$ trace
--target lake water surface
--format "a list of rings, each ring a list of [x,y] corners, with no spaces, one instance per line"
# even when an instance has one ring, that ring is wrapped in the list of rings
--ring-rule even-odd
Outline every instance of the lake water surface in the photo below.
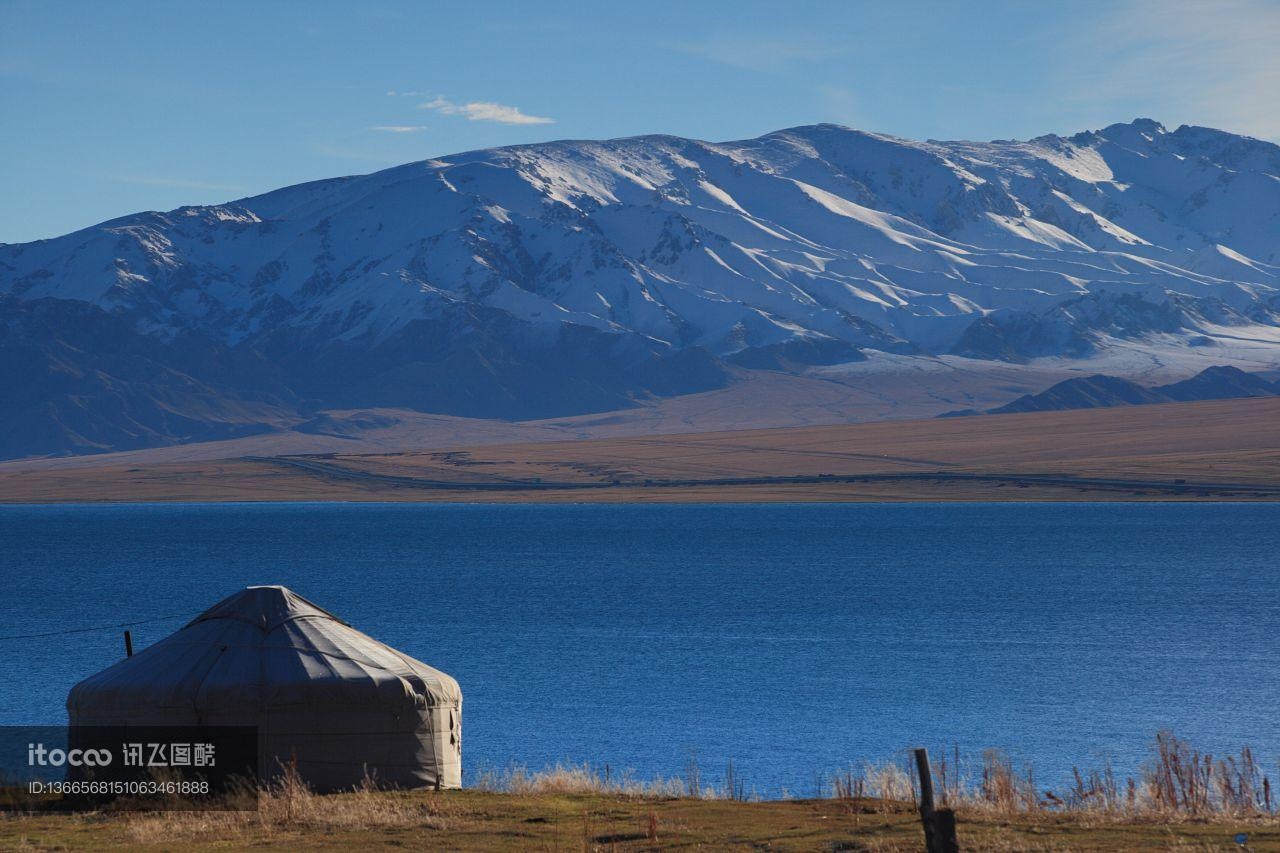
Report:
[[[813,794],[816,775],[870,759],[896,758],[910,746],[1005,749],[1047,784],[1059,783],[1074,764],[1112,758],[1123,773],[1139,765],[1156,730],[1169,728],[1215,755],[1250,743],[1273,772],[1280,757],[1280,504],[506,505],[239,504],[0,507],[0,636],[28,634],[179,615],[132,629],[136,646],[147,646],[241,586],[282,582],[365,632],[457,677],[464,691],[464,773],[516,764],[537,768],[560,761],[634,769],[639,776],[681,775],[692,754],[712,784],[730,759],[747,785],[766,795]],[[123,656],[119,630],[0,641],[0,723],[58,724],[68,688]]]

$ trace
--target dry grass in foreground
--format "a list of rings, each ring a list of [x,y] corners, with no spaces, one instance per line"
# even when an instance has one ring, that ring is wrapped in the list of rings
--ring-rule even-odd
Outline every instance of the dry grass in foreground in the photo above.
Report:
[[[260,795],[258,811],[8,815],[0,820],[0,847],[21,850],[109,849],[114,850],[281,848],[314,850],[404,847],[451,850],[585,850],[725,849],[898,851],[922,849],[922,836],[913,800],[916,784],[905,764],[873,765],[829,779],[825,798],[757,801],[730,767],[719,786],[707,784],[693,761],[682,779],[639,780],[585,767],[558,767],[535,774],[519,768],[482,775],[475,789],[446,792],[388,792],[368,786],[346,794],[319,797],[293,778]],[[1268,779],[1247,750],[1219,760],[1203,754],[1169,734],[1160,734],[1142,778],[1117,782],[1108,768],[1077,773],[1070,789],[1055,793],[1037,788],[1030,771],[1017,771],[1000,753],[987,752],[967,776],[955,759],[937,762],[935,786],[943,799],[957,810],[961,845],[976,850],[1240,850],[1235,838],[1244,833],[1248,850],[1280,850],[1280,819]]]
[[[305,795],[296,799],[264,798],[260,812],[136,814],[41,815],[0,818],[0,850],[220,850],[259,849],[318,850],[407,848],[469,851],[818,850],[912,851],[922,849],[920,823],[911,804],[867,799],[820,799],[753,802],[595,793],[513,794],[467,790],[447,792],[370,792],[325,796]],[[1239,850],[1232,838],[1247,832],[1249,850],[1280,850],[1280,828],[1274,818],[1216,816],[1191,820],[1044,812],[1006,816],[963,807],[958,810],[960,842],[967,850]]]

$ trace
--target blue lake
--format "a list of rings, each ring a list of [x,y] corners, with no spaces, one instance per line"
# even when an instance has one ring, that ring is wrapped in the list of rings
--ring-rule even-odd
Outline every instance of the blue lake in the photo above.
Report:
[[[1122,773],[1138,767],[1156,731],[1165,727],[1216,754],[1251,744],[1272,771],[1280,754],[1280,504],[516,505],[202,505],[0,507],[0,635],[29,634],[180,615],[133,628],[136,645],[145,647],[242,585],[281,582],[379,639],[456,676],[464,689],[464,773],[516,764],[537,768],[560,761],[634,769],[638,776],[681,775],[692,754],[712,784],[730,759],[747,785],[766,795],[812,795],[817,775],[869,759],[897,758],[910,746],[1004,749],[1052,786],[1073,766],[1111,758]],[[0,723],[61,724],[68,688],[123,656],[119,630],[0,641]]]

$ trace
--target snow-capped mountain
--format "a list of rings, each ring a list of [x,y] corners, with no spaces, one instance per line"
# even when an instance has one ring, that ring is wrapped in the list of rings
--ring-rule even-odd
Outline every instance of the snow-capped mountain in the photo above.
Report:
[[[0,248],[0,389],[11,402],[0,424],[0,449],[21,453],[164,443],[261,429],[315,407],[392,406],[471,416],[523,418],[616,408],[639,396],[678,394],[718,387],[746,368],[792,371],[862,359],[871,350],[924,357],[946,353],[1004,361],[1083,356],[1122,340],[1205,347],[1240,336],[1280,339],[1280,146],[1216,130],[1184,126],[1172,131],[1146,119],[1069,137],[1047,136],[1024,142],[918,142],[828,125],[795,128],[740,142],[713,143],[667,136],[539,144],[464,153],[359,176],[313,182],[226,204],[128,216],[58,238]]]

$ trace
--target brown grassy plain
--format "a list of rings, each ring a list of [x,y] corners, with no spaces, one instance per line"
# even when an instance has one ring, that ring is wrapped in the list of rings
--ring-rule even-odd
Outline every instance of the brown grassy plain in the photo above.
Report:
[[[957,500],[1041,500],[1278,499],[1280,489],[1280,397],[1138,407],[570,441],[464,446],[447,450],[319,455],[111,465],[89,456],[83,468],[67,465],[0,467],[0,502],[249,500],[633,502]],[[1035,482],[1036,477],[1117,479],[1125,483],[1110,485]],[[1159,486],[1177,480],[1195,484],[1237,484],[1242,487],[1174,491]],[[525,490],[517,487],[537,482],[591,487]],[[831,481],[789,483],[776,478],[828,476]],[[994,478],[974,481],[944,479],[958,474]],[[851,477],[903,477],[924,478],[841,481]],[[747,484],[717,482],[736,477],[758,480]],[[1252,493],[1247,485],[1271,489]]]

